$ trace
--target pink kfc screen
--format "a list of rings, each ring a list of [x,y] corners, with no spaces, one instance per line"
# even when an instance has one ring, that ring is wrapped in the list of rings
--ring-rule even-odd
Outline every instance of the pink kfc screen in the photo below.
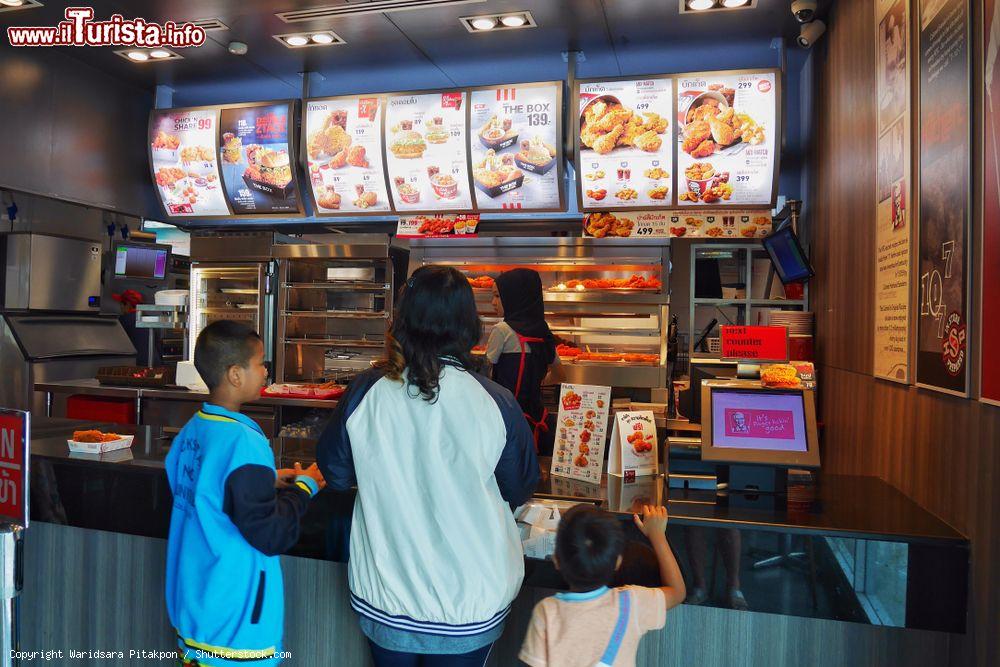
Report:
[[[712,430],[713,446],[723,448],[801,452],[807,452],[807,439],[803,397],[801,393],[780,393],[761,391],[739,391],[716,389],[712,391]]]

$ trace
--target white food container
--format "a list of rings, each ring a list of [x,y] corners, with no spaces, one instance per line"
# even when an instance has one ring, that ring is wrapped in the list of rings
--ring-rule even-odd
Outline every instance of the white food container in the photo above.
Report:
[[[154,301],[156,305],[185,306],[189,303],[189,290],[160,290],[154,294]]]
[[[71,439],[67,441],[70,451],[75,453],[102,454],[118,450],[130,448],[135,437],[131,435],[126,435],[116,440],[105,442],[78,442]]]

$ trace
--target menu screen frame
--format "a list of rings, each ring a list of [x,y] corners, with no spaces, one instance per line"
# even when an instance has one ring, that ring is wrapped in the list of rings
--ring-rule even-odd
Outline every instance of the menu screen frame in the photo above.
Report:
[[[382,118],[382,143],[383,165],[389,201],[393,214],[403,216],[426,215],[447,215],[479,212],[473,191],[472,163],[468,140],[471,122],[470,97],[471,88],[466,86],[456,86],[423,90],[389,91],[380,94],[385,96]],[[440,95],[447,93],[459,93],[464,96],[462,104],[466,107],[464,114],[466,141],[464,142],[467,183],[470,203],[468,207],[457,206],[452,208],[430,209],[401,209],[397,208],[392,189],[393,184],[390,177],[389,166],[389,143],[386,135],[389,119],[389,108],[390,100],[395,97]]]
[[[378,92],[369,94],[360,93],[356,94],[315,97],[306,98],[302,101],[299,144],[299,164],[306,177],[305,187],[307,191],[314,217],[336,219],[340,218],[379,217],[393,216],[398,213],[389,186],[389,180],[385,141],[385,130],[387,103],[393,92]],[[315,193],[310,180],[308,160],[308,135],[306,118],[310,102],[339,102],[361,98],[377,98],[380,108],[379,137],[383,184],[386,190],[389,211],[362,211],[320,212],[315,197]]]
[[[562,81],[539,81],[525,83],[515,82],[465,88],[468,97],[467,114],[467,154],[469,178],[472,186],[472,200],[474,212],[502,215],[515,215],[521,213],[550,213],[567,211],[568,201],[565,184],[566,170],[565,158],[564,109],[565,98]],[[558,207],[503,209],[483,209],[478,206],[473,173],[473,157],[472,144],[474,137],[471,119],[472,115],[472,96],[473,92],[512,88],[522,89],[556,87],[555,133],[556,139],[556,164],[559,201]]]
[[[673,164],[671,178],[670,205],[635,207],[613,207],[593,208],[584,205],[582,179],[576,174],[576,191],[578,207],[581,213],[605,212],[678,211],[689,213],[699,210],[723,211],[732,210],[771,210],[777,205],[781,156],[785,133],[784,116],[784,76],[780,68],[744,68],[746,69],[714,70],[660,74],[644,74],[614,77],[600,77],[574,80],[571,95],[572,125],[574,152],[574,165],[579,171],[580,161],[580,90],[582,85],[594,83],[656,79],[673,79],[673,93],[671,101],[671,126],[669,130]],[[677,172],[678,159],[677,84],[680,79],[703,76],[736,76],[745,74],[770,74],[774,75],[775,95],[775,148],[770,202],[766,204],[750,204],[744,203],[722,204],[718,202],[704,208],[679,206],[677,199],[679,179]]]
[[[274,217],[289,218],[300,218],[305,216],[302,204],[302,189],[297,169],[299,139],[295,133],[299,132],[299,126],[296,106],[299,100],[294,98],[253,102],[164,108],[155,108],[150,111],[145,139],[151,184],[156,188],[156,171],[153,161],[151,138],[155,120],[162,115],[195,112],[210,111],[215,113],[215,145],[216,167],[223,199],[229,212],[225,214],[190,216],[171,215],[158,191],[157,196],[165,219],[173,221],[224,220],[242,220],[265,219]],[[267,106],[277,106],[284,104],[288,105],[288,140],[289,162],[292,167],[292,177],[298,196],[297,212],[288,211],[271,213],[259,212],[243,214],[235,213],[231,203],[225,191],[221,166],[222,143],[221,138],[221,119],[223,109],[248,108]]]

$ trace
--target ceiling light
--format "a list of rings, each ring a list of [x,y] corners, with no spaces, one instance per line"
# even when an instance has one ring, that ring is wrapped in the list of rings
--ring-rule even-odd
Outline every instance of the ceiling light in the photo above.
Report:
[[[496,20],[491,17],[480,17],[472,20],[471,25],[477,30],[483,30],[481,31],[492,30],[496,25]]]
[[[129,59],[139,62],[143,62],[148,60],[149,56],[147,53],[139,51],[131,51],[126,54]]]
[[[168,49],[161,48],[155,49],[120,49],[113,51],[116,55],[134,62],[142,63],[151,62],[164,62],[170,60],[178,60],[184,57]]]
[[[10,7],[19,7],[24,4],[24,0],[0,0],[0,4]]]
[[[750,0],[723,0],[723,5],[727,8],[735,8],[740,7],[748,3]]]
[[[715,5],[715,0],[688,0],[688,7],[692,10],[697,11],[701,11],[713,8]]]
[[[500,21],[505,27],[516,28],[525,25],[527,22],[526,18],[522,15],[518,14],[508,15],[501,17]]]
[[[172,54],[168,51],[163,49],[157,49],[150,52],[149,54],[152,58],[157,59],[170,58]]]
[[[341,45],[347,43],[341,37],[334,32],[329,30],[322,30],[306,33],[292,33],[271,35],[286,47],[295,49],[313,47],[322,47],[334,45]]]

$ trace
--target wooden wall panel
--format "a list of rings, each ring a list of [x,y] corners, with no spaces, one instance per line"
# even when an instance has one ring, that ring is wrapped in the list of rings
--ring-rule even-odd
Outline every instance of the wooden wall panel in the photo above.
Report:
[[[874,379],[871,374],[873,281],[875,214],[873,200],[876,171],[871,143],[875,136],[874,28],[872,3],[865,0],[842,0],[832,4],[828,34],[818,46],[817,105],[818,151],[813,155],[814,183],[811,230],[817,277],[811,288],[817,319],[817,344],[820,385],[820,418],[824,424],[822,463],[829,471],[882,477],[967,536],[973,541],[969,632],[951,642],[951,665],[1000,665],[1000,426],[1000,408]],[[978,239],[979,220],[974,221]]]

